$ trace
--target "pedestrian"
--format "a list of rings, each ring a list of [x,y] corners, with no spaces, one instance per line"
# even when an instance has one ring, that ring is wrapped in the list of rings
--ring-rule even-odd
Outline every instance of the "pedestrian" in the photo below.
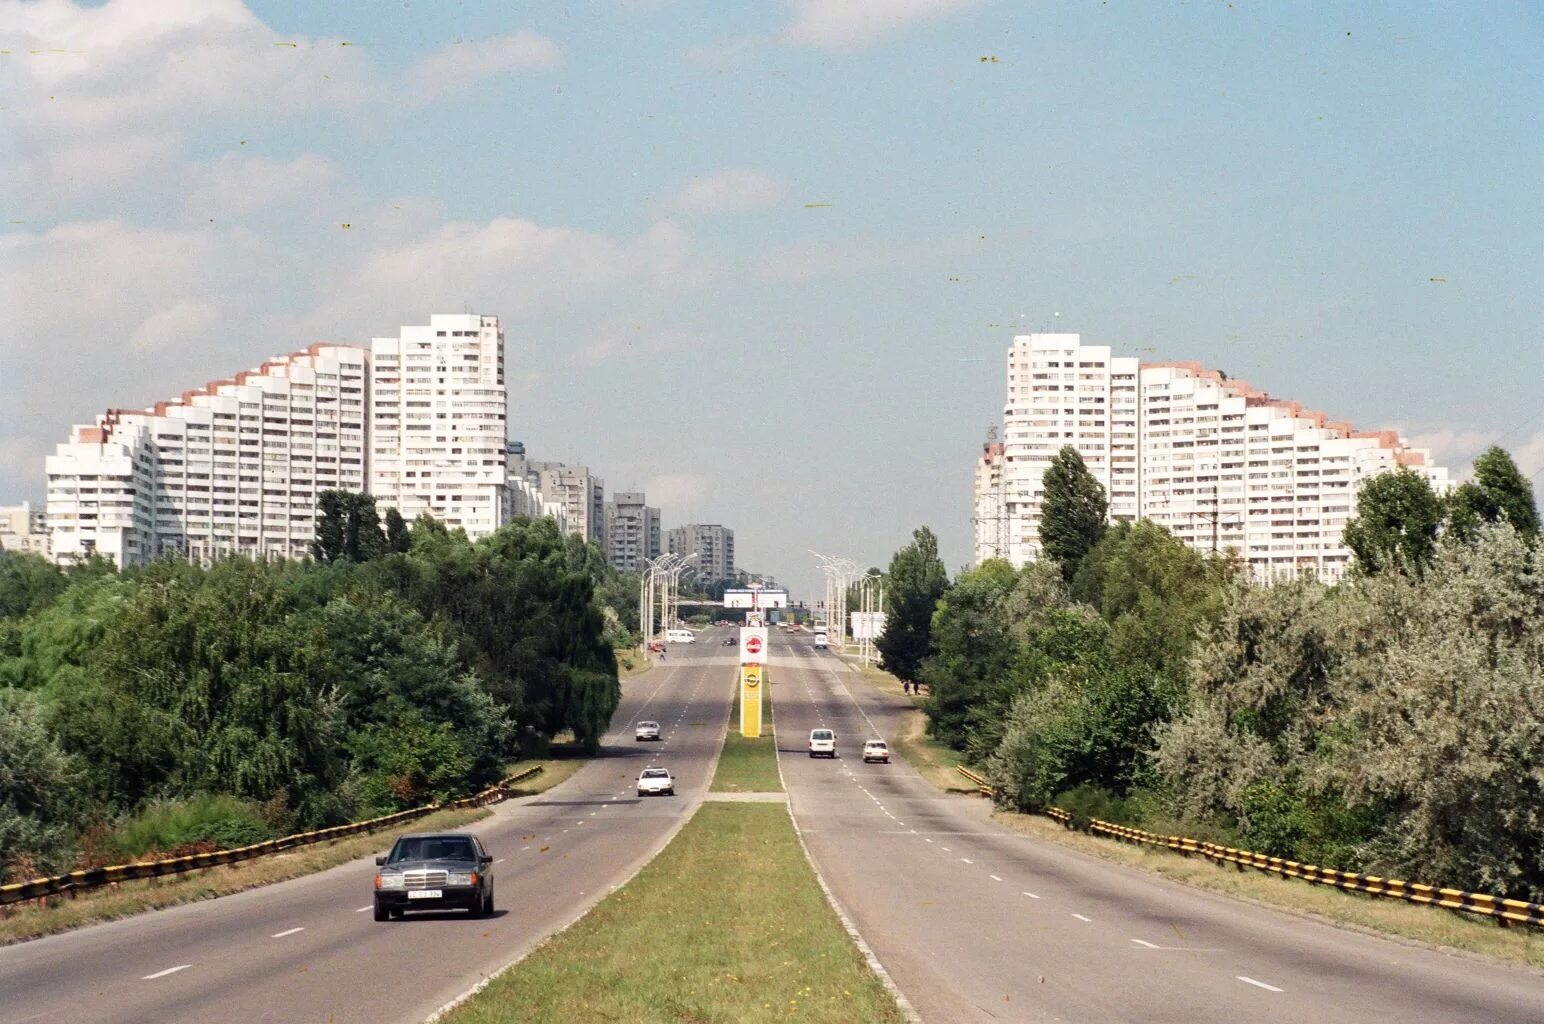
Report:
[[[911,690],[911,685],[909,680],[903,679],[903,692],[906,694],[910,694]]]

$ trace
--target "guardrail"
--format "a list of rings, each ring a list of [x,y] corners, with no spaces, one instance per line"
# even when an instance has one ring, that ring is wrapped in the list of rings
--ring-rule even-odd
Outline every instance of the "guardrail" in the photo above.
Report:
[[[1097,819],[1089,819],[1086,831],[1142,845],[1159,847],[1185,855],[1198,854],[1217,864],[1232,864],[1240,870],[1248,868],[1317,884],[1492,918],[1502,925],[1518,923],[1544,928],[1544,904],[1529,902],[1328,868],[1177,835],[1164,835]],[[963,767],[956,768],[982,795],[993,796],[993,789],[982,776]],[[1039,812],[1072,829],[1076,826],[1072,813],[1050,805]]]
[[[363,821],[290,835],[243,847],[166,859],[92,868],[0,886],[0,906],[53,895],[68,894],[126,881],[159,877],[249,860],[293,849],[366,833],[416,819],[438,811],[470,808],[501,802],[515,785],[539,774],[544,769],[538,765],[505,778],[495,785],[469,797],[407,810]]]

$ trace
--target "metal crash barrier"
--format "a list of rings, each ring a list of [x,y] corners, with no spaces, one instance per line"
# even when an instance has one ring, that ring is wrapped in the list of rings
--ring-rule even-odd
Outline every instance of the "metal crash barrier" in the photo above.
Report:
[[[417,819],[440,810],[458,810],[501,802],[517,784],[536,776],[544,769],[539,765],[510,776],[474,795],[442,804],[432,804],[358,822],[290,835],[243,847],[166,859],[92,868],[0,886],[0,906],[53,895],[69,894],[126,881],[159,877],[249,860],[293,849],[374,831]]]
[[[1415,904],[1428,905],[1494,919],[1505,926],[1515,923],[1544,927],[1544,904],[1528,902],[1317,866],[1182,836],[1159,834],[1098,819],[1088,820],[1087,832],[1138,844],[1163,848],[1186,855],[1197,854],[1217,864],[1232,864],[1239,869],[1252,868],[1277,875]],[[994,791],[983,776],[963,767],[955,769],[981,794],[991,796]],[[1075,827],[1074,814],[1058,807],[1046,807],[1039,812],[1070,828]]]

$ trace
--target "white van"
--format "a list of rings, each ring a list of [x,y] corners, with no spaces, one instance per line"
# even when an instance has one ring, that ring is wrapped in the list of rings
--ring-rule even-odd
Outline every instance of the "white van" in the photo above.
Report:
[[[826,648],[828,644],[827,635],[824,631],[819,631],[814,634],[814,646],[817,648]]]
[[[695,643],[696,639],[696,635],[691,629],[667,629],[666,638],[668,643]]]

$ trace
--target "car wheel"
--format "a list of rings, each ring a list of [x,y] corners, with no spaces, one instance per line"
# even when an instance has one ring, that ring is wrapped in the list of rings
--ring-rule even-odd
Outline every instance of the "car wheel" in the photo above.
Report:
[[[391,919],[395,920],[399,920],[403,918],[405,911],[399,908],[394,908],[389,911]]]
[[[494,913],[495,907],[495,898],[493,889],[490,887],[484,907],[484,914],[489,917]]]
[[[665,790],[665,795],[673,796],[674,792],[673,788]]]
[[[389,920],[391,915],[388,908],[378,903],[375,905],[373,917],[376,922],[383,922]]]

